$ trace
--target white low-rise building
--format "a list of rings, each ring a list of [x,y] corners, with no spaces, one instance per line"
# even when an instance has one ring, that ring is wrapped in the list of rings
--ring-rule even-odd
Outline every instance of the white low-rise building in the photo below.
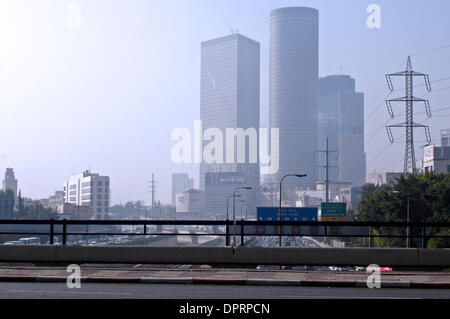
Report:
[[[176,211],[177,215],[183,215],[187,217],[190,216],[202,216],[204,209],[203,204],[204,206],[204,194],[202,191],[194,189],[190,189],[180,194],[176,194]]]
[[[65,183],[64,190],[65,193],[64,198],[64,202],[82,206],[86,205],[90,207],[91,219],[102,220],[106,219],[109,213],[110,201],[110,178],[107,176],[101,176],[98,174],[94,174],[89,171],[86,171],[81,174],[73,176]]]

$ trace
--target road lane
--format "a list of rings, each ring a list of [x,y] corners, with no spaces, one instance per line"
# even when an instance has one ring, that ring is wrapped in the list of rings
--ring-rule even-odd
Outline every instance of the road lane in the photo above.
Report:
[[[70,298],[85,299],[97,298],[120,299],[142,298],[159,299],[157,298],[169,299],[275,299],[343,299],[347,298],[356,299],[364,298],[375,299],[385,298],[389,299],[394,298],[421,299],[425,298],[436,299],[450,299],[450,290],[440,289],[387,289],[343,288],[311,287],[280,287],[248,286],[220,286],[219,290],[217,286],[209,285],[170,285],[148,284],[112,284],[82,283],[81,289],[68,289],[64,283],[22,283],[0,282],[0,298],[17,298],[21,299],[33,298],[72,299]]]

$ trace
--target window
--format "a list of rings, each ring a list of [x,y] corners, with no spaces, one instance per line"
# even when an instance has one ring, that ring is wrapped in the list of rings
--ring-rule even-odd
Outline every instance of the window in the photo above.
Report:
[[[102,188],[98,188],[97,191],[97,193],[102,193],[103,191],[103,189]]]
[[[76,184],[72,184],[71,186],[70,184],[70,189],[72,190],[77,188],[77,185]]]
[[[97,208],[97,213],[101,213],[101,208]]]
[[[76,195],[77,192],[76,191],[72,191],[71,190],[70,195]]]
[[[447,172],[450,173],[450,165],[447,165]]]
[[[98,181],[97,184],[97,186],[102,186],[103,185],[102,181]]]
[[[101,200],[102,199],[102,195],[100,194],[97,195],[97,200]]]

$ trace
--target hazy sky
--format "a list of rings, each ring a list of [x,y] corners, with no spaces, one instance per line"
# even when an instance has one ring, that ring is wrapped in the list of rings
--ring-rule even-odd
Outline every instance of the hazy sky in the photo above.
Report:
[[[404,150],[403,131],[394,130],[398,143],[385,150],[388,140],[383,124],[389,119],[383,100],[388,94],[384,74],[404,69],[407,55],[447,46],[441,49],[412,56],[413,68],[431,75],[432,87],[436,91],[428,95],[432,110],[448,109],[434,112],[433,118],[423,123],[432,126],[432,138],[438,141],[440,129],[450,127],[450,21],[448,17],[450,4],[448,0],[345,1],[177,0],[152,1],[126,0],[48,0],[0,0],[0,168],[2,176],[6,167],[13,167],[21,189],[27,197],[43,198],[62,188],[65,180],[72,174],[88,169],[111,177],[113,203],[142,199],[149,201],[148,182],[153,171],[158,181],[157,197],[163,202],[170,202],[171,172],[187,172],[198,182],[198,165],[174,165],[169,154],[174,143],[170,139],[171,131],[178,127],[192,128],[194,120],[199,119],[200,79],[200,42],[229,34],[233,29],[261,43],[261,122],[264,127],[268,122],[269,12],[276,8],[286,6],[310,6],[320,10],[320,76],[342,72],[356,79],[357,90],[365,93],[366,131],[366,151],[368,155],[368,170],[401,170]],[[373,3],[380,5],[382,24],[380,29],[368,29],[366,7]],[[417,158],[422,157],[419,148],[424,142],[424,133],[417,130]],[[76,20],[70,18],[80,9],[79,29]],[[422,96],[426,93],[421,85],[415,94]],[[424,112],[423,105],[417,104],[416,113]],[[400,104],[394,107],[401,114],[404,107]],[[417,121],[422,122],[426,117],[419,113]],[[391,97],[402,96],[402,91],[393,93]],[[402,122],[403,118],[396,118],[391,124]]]

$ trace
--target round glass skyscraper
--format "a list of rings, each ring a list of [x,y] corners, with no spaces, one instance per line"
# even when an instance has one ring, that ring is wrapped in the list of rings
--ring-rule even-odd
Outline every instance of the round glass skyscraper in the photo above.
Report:
[[[270,21],[270,108],[269,120],[271,128],[279,128],[279,172],[272,176],[273,183],[279,181],[285,174],[307,174],[309,177],[286,180],[286,184],[304,188],[313,187],[315,180],[316,154],[318,150],[318,91],[319,17],[318,10],[304,7],[290,7],[277,9],[271,12]]]

